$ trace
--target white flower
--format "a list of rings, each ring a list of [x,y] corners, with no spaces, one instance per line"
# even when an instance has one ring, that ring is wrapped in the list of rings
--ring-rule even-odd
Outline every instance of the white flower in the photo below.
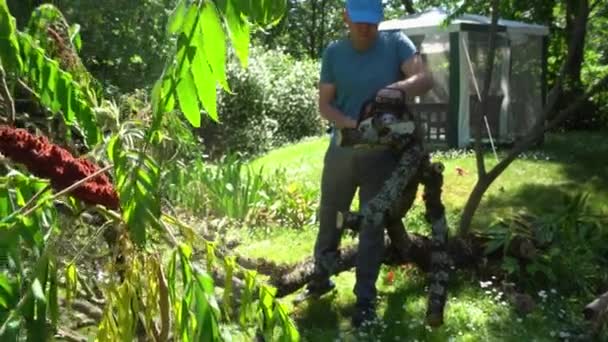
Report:
[[[557,294],[557,293],[556,289],[553,288],[550,290],[552,294]]]
[[[492,281],[486,281],[488,282],[480,281],[480,287],[482,288],[486,288],[492,285]]]
[[[570,333],[561,331],[559,334],[560,337],[562,338],[566,338],[570,337]]]

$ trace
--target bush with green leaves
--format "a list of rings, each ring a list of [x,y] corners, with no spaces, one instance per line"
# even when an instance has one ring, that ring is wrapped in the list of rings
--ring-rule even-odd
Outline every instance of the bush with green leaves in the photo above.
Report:
[[[529,290],[545,289],[549,287],[557,289],[564,295],[593,295],[608,283],[608,276],[604,271],[608,265],[608,248],[605,243],[608,238],[608,229],[606,229],[606,218],[591,212],[588,203],[588,194],[579,194],[574,196],[565,196],[562,206],[556,207],[554,211],[538,216],[518,213],[500,221],[480,234],[489,239],[486,249],[487,254],[500,251],[504,258],[501,266],[508,278]],[[523,239],[534,242],[536,249],[531,260],[520,260],[508,255],[509,245],[517,239]]]
[[[229,84],[233,94],[223,93],[218,97],[218,108],[221,123],[217,124],[208,119],[199,132],[207,145],[215,147],[214,154],[233,152],[249,155],[258,154],[285,143],[297,141],[305,137],[318,135],[323,132],[324,124],[318,112],[316,99],[319,70],[319,64],[311,60],[297,60],[280,51],[271,51],[263,52],[257,49],[252,49],[247,71],[243,70],[236,62],[229,64],[227,71]]]
[[[277,169],[268,180],[270,186],[267,192],[270,199],[270,206],[267,208],[269,216],[282,226],[292,228],[301,229],[308,225],[315,223],[316,217],[316,210],[319,206],[319,191],[318,187],[311,187],[296,181],[290,181],[284,169]]]
[[[169,201],[199,217],[227,217],[253,227],[272,226],[300,229],[315,222],[319,198],[318,188],[307,186],[299,182],[290,181],[283,169],[278,169],[266,177],[262,169],[254,169],[236,155],[228,155],[211,164],[200,158],[187,162],[179,160],[172,164],[163,175],[164,195]]]

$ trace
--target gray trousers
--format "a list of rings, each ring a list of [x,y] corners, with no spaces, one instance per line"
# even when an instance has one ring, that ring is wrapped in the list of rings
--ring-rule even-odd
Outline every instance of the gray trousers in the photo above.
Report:
[[[360,209],[364,207],[379,191],[394,169],[398,161],[397,157],[390,149],[357,149],[341,147],[331,143],[325,154],[321,185],[320,218],[320,225],[314,250],[316,280],[325,281],[332,275],[335,268],[338,256],[337,252],[341,238],[341,230],[336,229],[336,216],[338,211],[348,211],[357,188],[359,188]],[[384,251],[384,227],[362,227],[359,236],[358,250],[356,262],[356,283],[354,291],[359,303],[374,303],[376,296],[376,283]]]

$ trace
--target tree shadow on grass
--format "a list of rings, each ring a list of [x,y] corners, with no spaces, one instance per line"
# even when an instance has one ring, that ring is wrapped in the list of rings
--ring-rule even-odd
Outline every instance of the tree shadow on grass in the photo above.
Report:
[[[340,332],[340,323],[341,319],[340,311],[334,302],[337,298],[335,291],[318,299],[313,299],[309,300],[305,303],[301,303],[302,309],[298,311],[295,321],[303,341],[334,341],[339,340]]]
[[[512,191],[487,192],[480,206],[479,211],[487,210],[501,214],[512,208],[517,210],[522,209],[538,215],[554,208],[562,203],[565,196],[583,192],[590,193],[596,202],[608,202],[608,196],[608,144],[608,139],[606,133],[598,132],[572,132],[574,133],[554,134],[549,135],[545,144],[529,151],[522,158],[529,160],[538,160],[542,169],[544,163],[558,164],[555,182],[548,184],[541,184],[535,183],[534,174],[528,174],[513,186],[517,188]],[[489,215],[485,215],[480,221],[480,214],[475,219],[478,226],[487,226]]]

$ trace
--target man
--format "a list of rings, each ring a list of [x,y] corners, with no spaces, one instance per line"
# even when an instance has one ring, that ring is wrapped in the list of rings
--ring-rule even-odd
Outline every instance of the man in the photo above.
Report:
[[[382,0],[347,0],[343,19],[348,26],[349,36],[328,46],[323,55],[319,92],[319,109],[322,117],[333,123],[334,129],[356,128],[361,107],[365,101],[382,92],[382,88],[388,87],[399,88],[410,96],[422,95],[432,87],[432,77],[425,67],[413,43],[401,32],[378,32],[378,24],[383,18]],[[315,279],[308,284],[304,296],[319,296],[333,289],[334,285],[329,279],[335,269],[341,234],[336,228],[336,215],[338,211],[347,211],[358,187],[361,208],[377,194],[397,163],[397,157],[389,148],[356,149],[337,146],[334,133],[324,159],[321,190],[320,227],[314,251],[315,261]],[[363,322],[375,320],[376,283],[383,254],[384,227],[365,227],[359,234],[358,254],[356,264],[356,284],[354,289],[357,299],[352,325],[359,327]]]

